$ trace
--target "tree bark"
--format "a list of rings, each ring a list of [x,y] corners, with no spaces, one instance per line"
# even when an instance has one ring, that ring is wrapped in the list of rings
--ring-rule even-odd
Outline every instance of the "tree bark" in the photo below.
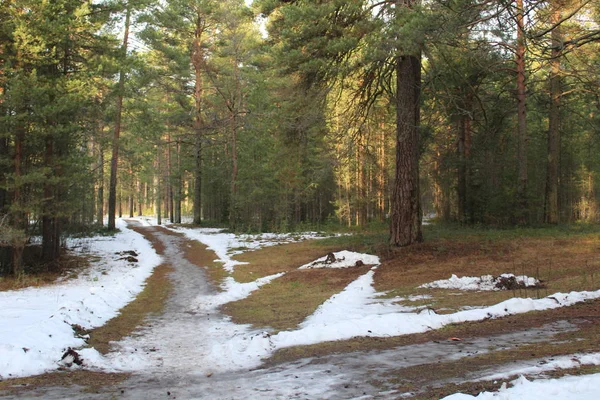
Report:
[[[526,94],[525,58],[526,52],[524,12],[524,7],[523,0],[516,0],[517,45],[516,54],[517,86],[517,115],[518,149],[518,173],[517,196],[517,222],[525,225],[528,221],[528,201],[527,196],[528,174],[528,159],[527,155],[528,141],[527,127]]]
[[[96,214],[97,222],[99,225],[103,225],[104,209],[104,152],[102,146],[101,141],[98,141],[98,174],[97,181],[98,179],[97,199]],[[100,132],[103,133],[103,127],[101,127]]]
[[[119,74],[118,90],[115,121],[115,126],[113,138],[109,188],[108,211],[108,229],[115,230],[115,221],[117,189],[117,181],[119,146],[121,127],[122,109],[125,81],[125,74],[124,67],[121,66]],[[127,54],[128,41],[130,26],[131,10],[128,4],[126,12],[124,34],[122,48],[122,63],[125,59]]]
[[[397,246],[405,246],[422,241],[420,195],[419,184],[418,147],[418,133],[420,117],[420,103],[421,63],[420,56],[410,55],[403,55],[398,57],[396,61],[397,83],[396,106],[397,139],[396,148],[396,174],[392,197],[391,234],[391,244]]]
[[[177,168],[176,177],[175,182],[176,180],[175,199],[174,209],[175,219],[174,223],[181,223],[181,213],[182,191],[183,182],[182,184],[181,153],[180,155],[181,148],[181,144],[179,138],[177,141],[176,148],[177,160],[176,158]]]
[[[558,224],[560,219],[559,212],[559,172],[560,150],[560,116],[562,87],[561,70],[560,61],[561,63],[563,37],[559,23],[561,19],[561,9],[562,5],[560,1],[553,1],[554,10],[552,14],[551,23],[556,27],[552,30],[551,37],[550,86],[550,93],[551,99],[549,111],[548,147],[547,166],[546,198],[545,205],[545,222],[549,224]]]
[[[157,180],[155,196],[156,206],[157,222],[158,226],[162,224],[162,200],[163,202],[162,193],[162,173],[161,168],[162,170],[161,159],[161,148],[160,144],[157,144],[157,156],[156,160],[157,168],[156,177],[157,175]]]

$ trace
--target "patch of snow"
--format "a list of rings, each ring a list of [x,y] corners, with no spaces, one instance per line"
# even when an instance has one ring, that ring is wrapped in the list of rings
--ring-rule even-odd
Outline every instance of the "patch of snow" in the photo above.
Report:
[[[284,272],[260,278],[252,282],[244,283],[240,283],[236,281],[231,277],[226,278],[221,286],[224,291],[213,295],[205,296],[198,296],[192,308],[196,310],[201,310],[214,309],[227,303],[243,299],[249,296],[253,292],[259,289],[260,287],[269,283],[273,280],[285,275]]]
[[[439,280],[424,284],[417,288],[431,288],[450,289],[468,291],[490,291],[501,290],[498,286],[502,279],[509,279],[514,278],[517,284],[523,285],[527,287],[534,287],[540,284],[540,281],[534,278],[523,275],[516,276],[513,274],[504,273],[497,277],[490,275],[486,275],[479,277],[457,277],[454,273],[449,279],[443,280]]]
[[[326,341],[343,340],[363,336],[387,337],[417,333],[440,328],[449,324],[476,321],[532,311],[550,309],[572,305],[590,299],[600,298],[600,291],[590,292],[572,292],[568,294],[558,293],[541,299],[521,298],[513,298],[489,307],[478,309],[464,310],[451,314],[440,315],[431,310],[419,311],[413,308],[395,304],[396,299],[378,299],[378,294],[372,286],[374,270],[371,270],[347,286],[342,292],[331,297],[303,322],[297,330],[283,331],[268,337],[241,335],[234,337],[226,343],[217,346],[216,353],[227,351],[248,361],[247,368],[260,366],[260,359],[267,357],[277,349],[294,346],[315,344]],[[252,347],[247,344],[252,341]]]
[[[581,354],[576,354],[565,356],[558,356],[547,359],[530,360],[529,363],[534,363],[537,365],[530,365],[518,368],[511,366],[510,368],[501,370],[489,375],[483,377],[477,380],[484,381],[489,381],[505,379],[517,375],[538,375],[550,371],[561,369],[568,369],[581,367],[583,365],[600,365],[600,353]]]
[[[498,392],[483,392],[476,396],[459,393],[445,397],[444,400],[465,400],[472,399],[485,400],[489,399],[500,400],[515,400],[519,399],[536,400],[559,399],[598,400],[600,383],[600,374],[592,374],[594,375],[573,376],[569,376],[557,379],[540,379],[531,381],[522,376],[511,382],[513,386],[508,389],[505,383],[502,385]]]
[[[378,265],[380,262],[378,256],[359,253],[343,250],[343,251],[331,253],[335,256],[335,261],[331,262],[327,260],[328,256],[324,256],[310,263],[301,266],[297,269],[336,268],[347,268],[356,266],[359,261],[364,265]]]
[[[168,228],[183,234],[189,239],[198,241],[205,245],[211,250],[217,254],[217,262],[223,263],[223,268],[230,273],[234,271],[236,265],[242,265],[247,263],[237,261],[232,259],[233,256],[252,250],[256,250],[265,247],[273,246],[285,243],[290,243],[313,239],[324,238],[316,233],[311,232],[300,234],[280,234],[268,233],[253,235],[237,235],[230,233],[223,233],[222,229],[204,228],[192,228],[170,227]]]
[[[123,220],[118,220],[118,228],[122,231],[113,237],[99,237],[92,239],[69,239],[70,247],[84,246],[87,253],[97,257],[99,261],[91,261],[92,267],[75,279],[65,280],[52,286],[0,292],[0,378],[29,376],[56,369],[61,358],[68,347],[77,348],[86,345],[83,337],[77,337],[72,326],[76,325],[88,329],[100,326],[118,314],[118,310],[134,299],[143,288],[144,282],[161,260],[149,243],[139,234],[127,228]],[[138,263],[131,263],[116,253],[134,250],[138,255]]]

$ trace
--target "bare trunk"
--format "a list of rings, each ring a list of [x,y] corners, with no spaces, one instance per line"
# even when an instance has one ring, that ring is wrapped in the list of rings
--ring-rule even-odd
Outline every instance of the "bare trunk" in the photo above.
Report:
[[[160,225],[162,224],[162,187],[161,154],[161,147],[159,143],[157,146],[157,157],[156,161],[157,167],[157,178],[155,198],[156,204],[157,224]]]
[[[516,59],[517,81],[517,110],[518,114],[517,119],[518,145],[518,174],[517,197],[517,222],[525,225],[528,221],[528,201],[527,196],[528,174],[528,166],[527,151],[528,145],[526,103],[526,91],[525,58],[526,50],[525,35],[524,12],[523,0],[516,0],[517,14],[517,44]]]
[[[142,200],[144,196],[143,193],[143,183],[138,179],[137,185],[138,191],[137,198],[138,216],[142,216],[143,215],[143,211],[142,209],[143,205],[143,201]]]
[[[397,91],[396,106],[397,128],[396,159],[396,174],[392,197],[391,244],[398,246],[406,246],[423,240],[421,229],[421,216],[419,182],[418,151],[418,134],[420,115],[420,98],[421,62],[419,56],[400,56],[397,60]]]
[[[202,134],[203,120],[202,116],[203,96],[203,82],[202,77],[204,65],[204,53],[202,47],[202,35],[204,31],[204,22],[201,15],[197,15],[196,26],[192,54],[192,62],[195,74],[195,86],[194,91],[195,113],[194,125],[195,135],[195,151],[194,155],[195,159],[194,178],[193,215],[193,223],[197,225],[201,225],[202,213]]]
[[[421,217],[418,156],[419,146],[420,107],[421,77],[421,54],[415,55],[398,54],[396,62],[396,171],[391,203],[390,243],[395,246],[406,246],[423,241],[421,228],[422,224]],[[413,0],[396,0],[396,8],[412,7]]]
[[[418,133],[420,118],[420,103],[421,63],[420,56],[408,55],[398,56],[396,63],[397,83],[396,106],[397,139],[396,148],[396,173],[392,196],[391,229],[391,244],[397,246],[406,246],[423,240],[421,229],[421,216],[419,182],[418,151]]]
[[[176,147],[177,155],[177,165],[176,182],[174,211],[175,215],[175,223],[181,223],[181,213],[182,191],[182,185],[183,187],[182,179],[181,158],[180,149],[181,145],[180,140],[177,140],[177,149]]]
[[[122,66],[119,75],[118,91],[116,108],[115,125],[112,147],[112,153],[110,173],[108,209],[108,229],[115,229],[115,221],[117,186],[118,159],[119,153],[119,141],[121,129],[122,107],[125,82],[125,72]],[[126,15],[122,51],[123,61],[126,57],[127,51],[131,12],[128,5]]]
[[[551,36],[552,40],[550,82],[550,90],[551,100],[549,114],[548,148],[545,217],[545,222],[551,224],[556,224],[560,221],[559,210],[559,172],[560,150],[560,117],[562,86],[560,61],[561,61],[563,37],[559,25],[552,30]],[[555,8],[552,15],[551,24],[558,25],[561,19],[561,4],[554,4]]]

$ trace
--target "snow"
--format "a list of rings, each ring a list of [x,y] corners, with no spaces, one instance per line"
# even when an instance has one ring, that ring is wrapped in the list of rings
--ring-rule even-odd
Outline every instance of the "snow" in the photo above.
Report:
[[[63,354],[68,347],[77,348],[85,345],[84,339],[76,336],[72,327],[75,323],[86,329],[100,326],[117,314],[118,310],[133,300],[143,288],[143,283],[161,260],[149,243],[140,234],[128,229],[121,220],[118,226],[121,232],[112,237],[70,240],[70,248],[75,246],[100,259],[92,262],[91,268],[77,278],[70,280],[63,280],[52,286],[11,291],[0,292],[0,378],[29,376],[42,373],[56,368]],[[138,255],[138,263],[128,263],[122,256],[114,253],[134,250]]]
[[[230,302],[240,300],[246,298],[253,292],[259,289],[260,287],[269,283],[273,280],[285,275],[285,273],[279,273],[261,278],[260,278],[252,282],[244,283],[240,283],[236,281],[231,277],[226,277],[221,287],[223,291],[213,295],[203,296],[199,296],[196,300],[193,309],[196,310],[204,310],[215,309],[220,306]]]
[[[178,321],[160,321],[162,326],[144,328],[137,337],[127,338],[119,343],[119,350],[104,357],[94,349],[78,350],[88,366],[110,371],[145,371],[150,368],[191,368],[198,374],[250,369],[261,365],[262,360],[282,348],[365,336],[384,337],[423,332],[450,324],[496,318],[518,313],[562,307],[600,297],[600,291],[559,293],[541,299],[513,298],[489,307],[463,310],[450,314],[438,315],[433,310],[403,305],[401,301],[427,300],[429,296],[415,296],[388,298],[374,289],[373,282],[377,270],[375,266],[320,306],[295,329],[275,333],[259,331],[247,325],[236,324],[218,312],[219,306],[245,297],[283,274],[268,276],[249,283],[241,283],[228,276],[222,284],[222,292],[200,291],[178,300],[182,319]],[[75,336],[71,324],[89,328],[100,326],[115,315],[142,290],[144,281],[161,261],[147,241],[120,221],[119,226],[122,232],[111,238],[101,238],[73,243],[100,259],[93,263],[87,274],[49,287],[0,293],[0,374],[2,378],[38,374],[55,368],[67,347],[78,348],[85,346],[84,340]],[[224,269],[230,272],[240,263],[231,258],[236,254],[261,247],[310,238],[316,235],[237,235],[209,229],[171,228],[191,239],[199,241],[215,252]],[[552,359],[543,365],[521,367],[520,373],[549,370],[572,365],[598,363],[599,354]],[[359,258],[365,265],[377,265],[379,261],[376,256],[340,251],[335,257],[342,260],[325,267],[346,268],[353,266]],[[501,395],[530,390],[562,390],[560,384],[545,380],[548,389],[536,389],[542,382],[532,382],[522,379],[512,388],[501,391]],[[448,281],[461,282],[461,288],[469,287],[479,279],[478,290],[482,290],[483,278],[460,278],[454,276]],[[115,253],[134,249],[139,255],[139,262],[132,265]],[[206,322],[199,326],[185,319],[186,313],[206,315]],[[597,386],[600,382],[592,380],[573,385],[585,392],[586,388]],[[169,355],[168,346],[190,352],[183,359],[180,353]],[[164,347],[160,356],[152,352],[152,342]],[[198,288],[203,282],[186,282],[193,288]],[[299,268],[310,268],[312,262]],[[151,226],[153,221],[145,220]]]
[[[513,274],[504,273],[497,277],[490,275],[486,275],[479,277],[462,277],[460,278],[454,274],[448,279],[435,281],[421,285],[419,288],[431,288],[450,289],[468,291],[490,291],[501,290],[497,285],[501,280],[502,278],[507,279],[515,278],[518,284],[521,284],[527,287],[534,287],[540,284],[540,281],[534,278],[523,275],[516,276]]]
[[[364,265],[375,265],[380,264],[379,257],[372,255],[358,253],[345,250],[338,252],[334,252],[335,261],[331,262],[327,262],[327,256],[324,256],[310,263],[301,266],[299,269],[330,268],[347,268],[356,266],[359,261]]]
[[[504,383],[498,392],[483,392],[476,396],[459,393],[445,397],[444,400],[462,400],[475,399],[484,400],[488,399],[501,400],[515,400],[519,399],[536,400],[558,399],[567,400],[594,400],[598,399],[600,392],[600,374],[591,374],[593,375],[575,376],[569,376],[557,379],[539,379],[534,381],[530,381],[522,376],[510,383],[514,386],[508,388]]]
[[[198,241],[205,245],[219,257],[215,261],[222,263],[225,270],[230,273],[234,271],[236,265],[241,265],[246,263],[233,260],[232,257],[249,250],[255,250],[260,248],[278,245],[284,243],[291,243],[311,239],[323,238],[316,233],[312,232],[295,235],[289,234],[278,234],[268,233],[253,235],[238,235],[222,232],[222,229],[208,228],[199,228],[195,229],[178,227],[176,228],[170,227],[170,229],[183,234],[189,239]]]
[[[527,363],[535,363],[535,365],[530,365],[518,368],[513,366],[506,370],[498,369],[492,374],[480,378],[481,381],[489,381],[506,379],[512,376],[519,375],[538,375],[543,373],[560,369],[566,369],[577,368],[583,365],[600,365],[600,353],[591,353],[587,354],[576,354],[565,356],[556,356],[550,359],[542,359],[532,360]]]

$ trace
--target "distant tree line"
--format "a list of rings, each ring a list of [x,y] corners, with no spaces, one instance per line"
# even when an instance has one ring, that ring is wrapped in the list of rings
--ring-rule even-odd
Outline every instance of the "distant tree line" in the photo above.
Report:
[[[501,226],[598,220],[597,183],[600,170],[600,5],[590,0],[435,0],[428,3],[414,0],[255,0],[250,8],[241,0],[104,0],[8,0],[0,3],[0,246],[12,248],[13,264],[18,266],[22,249],[33,234],[42,237],[41,257],[50,267],[59,258],[63,234],[104,225],[114,229],[116,217],[152,214],[164,221],[222,225],[240,231],[288,230],[330,224],[364,226],[376,220],[390,223],[390,244],[402,246],[422,241],[421,222],[423,214],[435,214],[442,220]],[[261,22],[269,34],[260,33]]]

